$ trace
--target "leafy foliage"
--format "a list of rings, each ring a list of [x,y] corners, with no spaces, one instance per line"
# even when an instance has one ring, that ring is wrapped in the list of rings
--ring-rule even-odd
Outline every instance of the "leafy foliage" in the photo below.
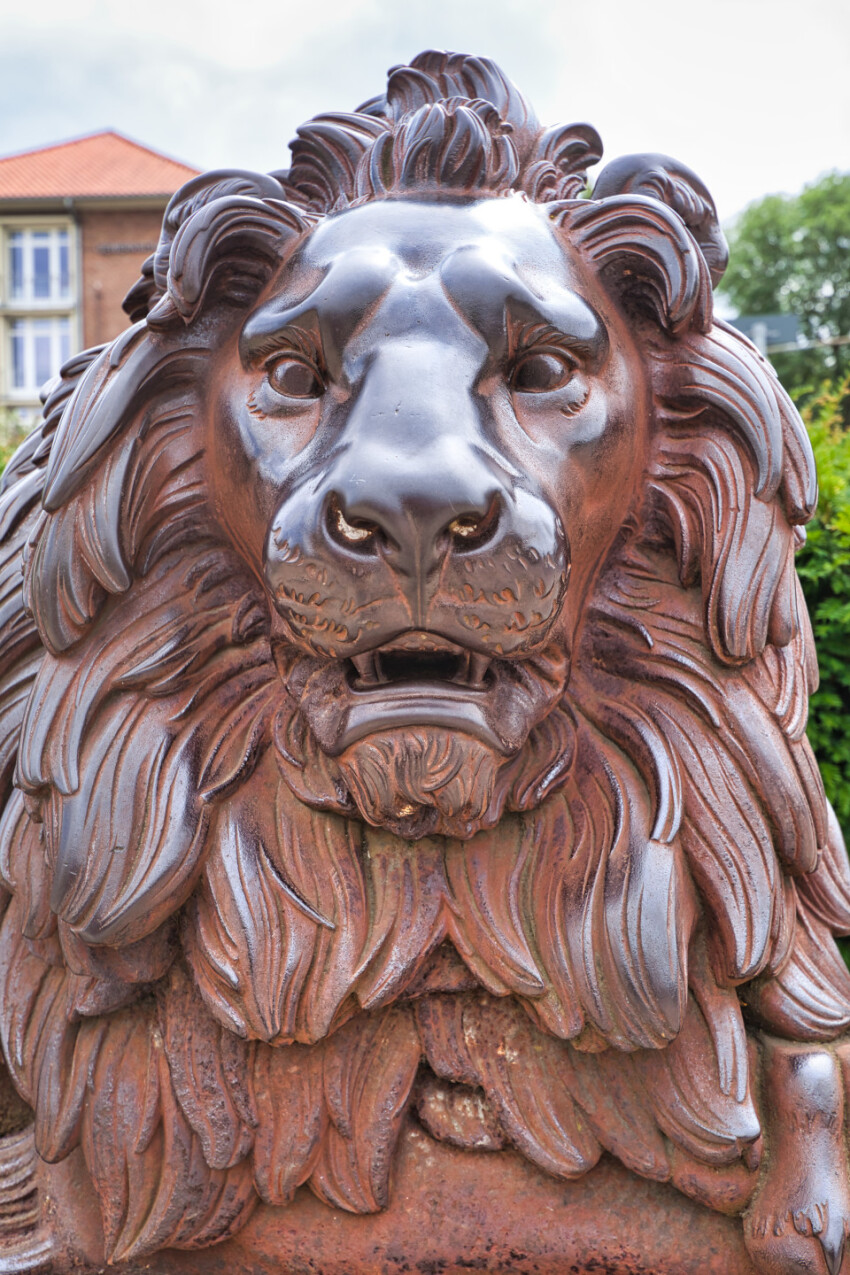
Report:
[[[1,476],[12,455],[27,434],[27,424],[13,410],[0,408],[0,476]]]
[[[730,263],[720,289],[741,314],[797,313],[803,335],[811,342],[850,334],[850,173],[832,172],[806,187],[796,196],[768,195],[747,207],[729,230]],[[805,381],[814,382],[828,376],[838,380],[850,372],[850,344],[777,354],[772,358],[781,380],[789,390]]]
[[[808,732],[822,771],[827,792],[848,840],[850,840],[850,434],[843,425],[850,407],[850,375],[840,383],[827,383],[813,397],[802,391],[797,397],[807,399],[801,410],[810,435],[818,467],[820,496],[816,518],[809,524],[806,544],[796,562],[813,625],[821,676],[820,688],[811,699]]]

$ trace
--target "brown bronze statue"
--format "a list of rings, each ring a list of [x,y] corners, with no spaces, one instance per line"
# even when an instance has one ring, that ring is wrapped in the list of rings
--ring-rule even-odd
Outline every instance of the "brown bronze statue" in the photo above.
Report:
[[[214,172],[188,183],[169,204],[158,249],[126,302],[134,324],[115,344],[78,355],[48,389],[43,423],[10,463],[0,506],[0,775],[2,779],[0,1029],[9,1072],[0,1155],[0,1268],[201,1272],[538,1271],[839,1273],[850,1214],[845,1118],[850,978],[832,936],[850,931],[850,871],[804,730],[816,659],[793,559],[817,496],[812,454],[796,411],[753,346],[711,314],[727,255],[710,195],[692,171],[660,155],[631,156],[605,167],[587,200],[584,174],[602,147],[589,125],[542,129],[526,99],[487,60],[430,52],[391,72],[386,95],[300,128],[287,173]]]

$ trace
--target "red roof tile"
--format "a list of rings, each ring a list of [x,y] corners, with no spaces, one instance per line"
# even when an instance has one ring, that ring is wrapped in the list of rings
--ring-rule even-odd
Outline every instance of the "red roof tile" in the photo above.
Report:
[[[27,198],[169,196],[182,184],[200,171],[170,158],[110,130],[0,159],[0,199]]]

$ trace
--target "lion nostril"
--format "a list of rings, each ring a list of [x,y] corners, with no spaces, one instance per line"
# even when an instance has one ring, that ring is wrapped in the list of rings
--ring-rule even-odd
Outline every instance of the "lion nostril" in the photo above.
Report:
[[[459,515],[448,524],[447,531],[452,543],[453,549],[457,552],[469,552],[480,547],[493,537],[499,518],[499,500],[494,497],[485,513],[481,514],[474,512]]]
[[[456,538],[465,539],[471,538],[478,535],[480,526],[480,518],[469,516],[464,516],[454,519],[449,525],[449,531],[452,536]]]
[[[353,543],[363,543],[375,534],[372,528],[356,525],[348,522],[348,521],[339,509],[336,513],[336,528],[340,535],[346,540]]]
[[[327,520],[328,529],[332,539],[349,549],[361,552],[373,552],[376,541],[382,531],[376,523],[361,519],[350,521],[343,512],[336,498],[332,498],[328,505]]]

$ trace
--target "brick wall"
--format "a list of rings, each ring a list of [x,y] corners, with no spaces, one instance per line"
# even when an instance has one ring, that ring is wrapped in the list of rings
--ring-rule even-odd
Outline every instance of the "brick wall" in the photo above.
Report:
[[[138,277],[141,264],[153,249],[159,237],[163,209],[137,211],[105,209],[80,211],[82,274],[82,338],[84,348],[114,339],[129,323],[121,307],[123,297]]]

